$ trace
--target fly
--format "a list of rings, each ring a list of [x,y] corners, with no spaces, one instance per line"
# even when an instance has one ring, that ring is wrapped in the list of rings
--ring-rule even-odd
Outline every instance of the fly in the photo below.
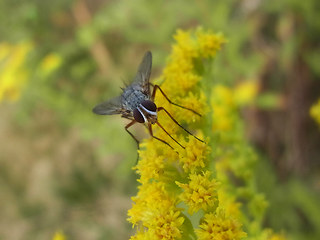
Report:
[[[164,140],[154,136],[152,129],[152,125],[156,124],[175,142],[184,149],[186,148],[171,136],[159,122],[157,118],[158,112],[163,111],[172,119],[172,121],[189,134],[201,142],[205,142],[198,138],[178,123],[166,109],[162,107],[157,107],[154,101],[155,95],[158,89],[169,103],[181,108],[191,111],[197,115],[201,116],[200,114],[193,110],[175,103],[170,100],[158,85],[154,85],[149,82],[152,65],[152,55],[150,51],[146,52],[142,61],[139,66],[138,71],[133,81],[130,85],[123,89],[123,93],[119,96],[106,101],[99,104],[93,108],[93,112],[100,115],[108,115],[121,114],[121,117],[131,120],[125,127],[125,129],[136,142],[139,150],[139,141],[128,129],[136,123],[143,123],[147,128],[151,136],[161,142],[174,149],[169,143]],[[150,89],[151,85],[153,87],[152,94]]]

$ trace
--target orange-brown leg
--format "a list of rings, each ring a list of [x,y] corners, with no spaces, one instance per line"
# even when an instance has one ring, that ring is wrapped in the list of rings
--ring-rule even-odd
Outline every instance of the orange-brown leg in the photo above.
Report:
[[[139,146],[139,142],[137,138],[127,129],[136,123],[135,119],[134,121],[133,119],[130,123],[125,126],[125,129],[135,141],[137,144],[137,148],[140,149]]]

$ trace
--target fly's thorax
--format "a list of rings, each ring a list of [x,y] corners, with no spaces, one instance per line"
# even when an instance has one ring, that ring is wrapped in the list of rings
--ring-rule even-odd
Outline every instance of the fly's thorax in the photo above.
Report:
[[[122,96],[122,104],[125,109],[132,111],[138,107],[140,103],[144,101],[149,99],[149,97],[142,92],[137,86],[133,85],[134,86],[130,86],[125,89],[124,90]]]
[[[141,102],[136,109],[134,109],[133,113],[134,119],[138,122],[142,123],[149,122],[152,124],[156,123],[157,119],[157,108],[155,104],[155,103],[150,100],[145,100]]]

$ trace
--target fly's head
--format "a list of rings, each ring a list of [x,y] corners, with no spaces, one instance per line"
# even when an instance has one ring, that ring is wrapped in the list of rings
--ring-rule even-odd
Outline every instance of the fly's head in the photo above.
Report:
[[[153,101],[149,100],[143,100],[133,112],[133,116],[136,121],[140,123],[151,122],[149,123],[153,124],[157,122],[157,109],[156,105]]]

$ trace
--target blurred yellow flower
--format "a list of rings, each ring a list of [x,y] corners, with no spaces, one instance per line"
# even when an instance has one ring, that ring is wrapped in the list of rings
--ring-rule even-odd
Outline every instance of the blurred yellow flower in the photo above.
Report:
[[[234,98],[237,105],[242,106],[246,105],[253,102],[253,101],[256,97],[258,93],[259,87],[256,81],[245,81],[238,84],[234,90]]]
[[[65,236],[61,231],[57,231],[59,232],[56,232],[53,238],[53,240],[66,240]]]
[[[263,240],[285,240],[288,238],[283,234],[278,234],[274,233],[272,229],[265,229],[261,232],[260,236],[258,236],[254,239]]]
[[[283,235],[277,234],[272,235],[269,239],[270,240],[286,240],[287,238]]]
[[[23,42],[18,44],[0,43],[0,102],[5,99],[12,101],[16,100],[20,97],[21,91],[29,76],[29,72],[26,66],[27,59],[27,55],[31,52],[33,45],[29,42]]]
[[[213,111],[213,123],[212,127],[213,131],[218,131],[216,130],[223,131],[229,130],[233,127],[234,123],[234,118],[233,116],[235,107],[233,91],[229,88],[221,85],[216,85],[213,89],[212,91],[211,104]]]
[[[62,61],[62,60],[61,56],[56,53],[49,53],[48,55],[44,57],[44,58],[40,64],[40,66],[39,70],[42,77],[48,75],[54,71],[61,65]]]
[[[240,212],[241,203],[237,202],[235,196],[227,193],[224,189],[220,188],[218,190],[218,194],[219,206],[225,210],[226,215],[231,216],[238,219],[241,217],[241,210]]]
[[[320,98],[310,109],[310,115],[318,124],[320,127]]]
[[[198,42],[201,56],[205,58],[212,57],[214,57],[216,54],[220,49],[222,45],[223,44],[227,42],[223,35],[221,33],[215,34],[214,34],[210,31],[205,31],[201,28],[197,28],[196,35],[198,39]]]

